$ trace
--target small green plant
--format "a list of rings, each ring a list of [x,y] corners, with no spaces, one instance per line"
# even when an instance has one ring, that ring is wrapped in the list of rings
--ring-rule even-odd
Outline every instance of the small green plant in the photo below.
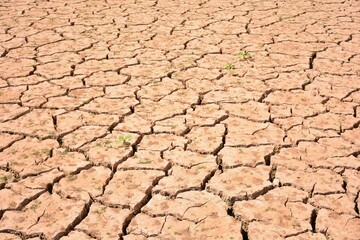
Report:
[[[130,141],[134,138],[130,135],[125,135],[127,136],[119,136],[118,138],[118,142],[122,144],[123,145],[130,145]]]
[[[224,68],[224,70],[231,70],[235,68],[233,67],[235,67],[233,63],[227,63]]]
[[[236,71],[234,70],[235,66],[233,63],[227,63],[224,68],[224,70],[225,70],[230,73],[230,74],[234,76],[235,75],[237,75]]]
[[[240,51],[237,55],[238,58],[243,59],[247,59],[252,57],[251,53],[250,53],[246,51]]]

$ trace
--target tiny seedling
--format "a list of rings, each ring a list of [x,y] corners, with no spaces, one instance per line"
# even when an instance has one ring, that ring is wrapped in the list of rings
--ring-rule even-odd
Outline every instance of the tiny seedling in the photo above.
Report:
[[[238,58],[242,59],[246,59],[251,58],[251,53],[250,53],[246,51],[240,51],[237,55]]]
[[[126,136],[119,136],[118,138],[118,142],[122,144],[123,145],[130,145],[130,141],[134,138],[132,136],[128,135]]]
[[[224,68],[224,70],[225,70],[230,73],[230,74],[234,76],[235,75],[237,75],[236,71],[234,70],[235,66],[233,63],[227,63]]]
[[[233,67],[235,67],[233,63],[227,63],[224,68],[224,70],[231,70],[235,68]]]

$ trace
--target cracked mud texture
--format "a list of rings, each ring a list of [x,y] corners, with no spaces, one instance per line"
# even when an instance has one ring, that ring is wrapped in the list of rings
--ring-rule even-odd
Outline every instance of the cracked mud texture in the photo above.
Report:
[[[241,1],[219,0],[2,0],[0,4],[0,239],[60,240],[215,239],[359,240],[360,234],[360,2],[355,0],[298,1],[292,0]]]

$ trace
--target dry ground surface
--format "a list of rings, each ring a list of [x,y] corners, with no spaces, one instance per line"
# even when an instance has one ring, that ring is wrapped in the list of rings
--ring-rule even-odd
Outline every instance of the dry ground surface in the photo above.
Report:
[[[131,240],[154,239],[247,239],[330,240],[360,239],[359,197],[360,185],[360,2],[355,0],[284,1],[172,0],[1,0],[0,8],[0,239],[40,239],[83,240],[118,239]]]

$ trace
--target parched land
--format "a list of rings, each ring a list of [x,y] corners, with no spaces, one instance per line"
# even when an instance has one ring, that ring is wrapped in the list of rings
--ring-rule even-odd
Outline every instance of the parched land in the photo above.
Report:
[[[176,239],[305,240],[360,240],[360,234],[360,19],[360,2],[355,0],[119,0],[0,0],[0,240],[9,240],[114,240]]]

